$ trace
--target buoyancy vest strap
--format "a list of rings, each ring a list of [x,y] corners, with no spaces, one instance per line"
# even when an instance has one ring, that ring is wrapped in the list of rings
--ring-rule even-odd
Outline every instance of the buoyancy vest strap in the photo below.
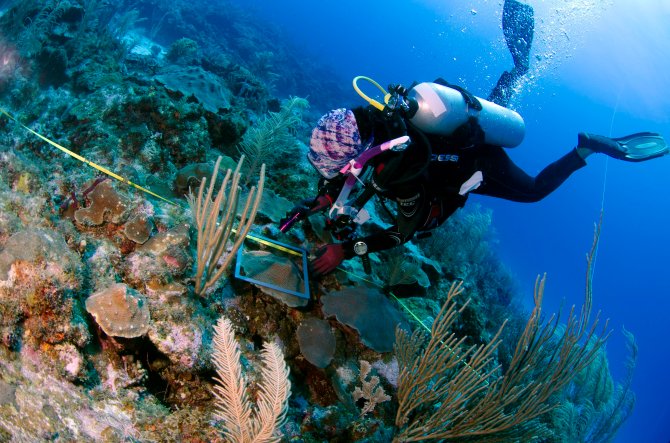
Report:
[[[481,111],[483,107],[480,101],[471,93],[464,88],[455,84],[451,84],[442,78],[439,78],[434,81],[434,83],[444,86],[448,87],[457,91],[462,95],[467,105],[474,110]]]

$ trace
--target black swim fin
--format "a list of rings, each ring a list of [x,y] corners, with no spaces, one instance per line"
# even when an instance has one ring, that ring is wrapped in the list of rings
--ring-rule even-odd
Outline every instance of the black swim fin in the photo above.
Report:
[[[514,69],[503,72],[496,85],[489,95],[488,100],[507,108],[513,94],[514,90],[520,79],[529,71],[530,53],[534,32],[534,11],[532,7],[515,0],[505,0],[503,8],[502,24],[505,40],[514,62]]]
[[[582,147],[590,149],[594,151],[603,153],[611,157],[627,161],[635,162],[639,162],[666,155],[670,153],[670,149],[664,139],[660,134],[652,132],[641,132],[618,138],[610,138],[598,135],[583,133],[578,134],[578,147]]]
[[[524,73],[529,69],[529,58],[530,50],[534,34],[534,9],[529,5],[523,4],[516,0],[505,0],[503,8],[503,12],[502,23],[505,40],[513,58],[514,64],[516,69]]]

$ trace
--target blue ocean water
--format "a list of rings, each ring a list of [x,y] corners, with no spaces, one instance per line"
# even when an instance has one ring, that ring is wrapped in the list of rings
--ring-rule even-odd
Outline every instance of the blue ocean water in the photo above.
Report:
[[[670,283],[667,278],[670,255],[670,198],[670,157],[636,165],[592,155],[587,166],[573,175],[561,188],[538,204],[520,204],[481,197],[472,199],[494,211],[494,224],[499,242],[499,254],[520,282],[526,302],[532,303],[532,286],[537,274],[548,273],[545,312],[557,311],[563,305],[582,304],[585,275],[585,254],[591,245],[594,225],[603,207],[604,219],[594,278],[594,310],[600,310],[614,331],[607,347],[612,372],[617,380],[623,376],[626,351],[621,331],[624,326],[635,335],[640,350],[633,386],[638,399],[634,412],[618,434],[617,442],[670,442],[670,386],[667,380],[670,351],[667,322],[670,305]],[[615,136],[641,131],[658,131],[670,137],[670,62],[666,59],[670,51],[670,3],[664,0],[550,0],[528,2],[535,8],[536,24],[531,73],[512,104],[524,116],[528,130],[524,143],[509,153],[514,161],[532,175],[576,145],[576,132],[583,131]],[[504,43],[500,23],[502,1],[419,0],[396,2],[342,0],[321,2],[245,0],[239,4],[281,29],[284,37],[304,52],[305,63],[326,64],[333,78],[347,83],[356,75],[370,75],[382,84],[432,80],[440,76],[464,86],[477,95],[486,97],[501,72],[513,65]],[[362,104],[352,89],[349,105]]]

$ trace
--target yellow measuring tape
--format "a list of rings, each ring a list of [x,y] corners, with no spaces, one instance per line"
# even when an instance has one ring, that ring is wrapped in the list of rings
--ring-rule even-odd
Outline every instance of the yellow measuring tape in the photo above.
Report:
[[[18,124],[23,128],[44,141],[49,144],[76,159],[115,179],[142,191],[166,202],[172,205],[181,206],[141,186],[136,184],[125,178],[83,157],[55,142],[51,140],[19,122],[18,120],[2,108],[0,108],[0,113],[6,116],[10,119]]]
[[[285,247],[267,240],[262,238],[257,237],[251,234],[249,234],[245,237],[257,243],[265,245],[289,254],[298,256],[302,256],[302,253]]]

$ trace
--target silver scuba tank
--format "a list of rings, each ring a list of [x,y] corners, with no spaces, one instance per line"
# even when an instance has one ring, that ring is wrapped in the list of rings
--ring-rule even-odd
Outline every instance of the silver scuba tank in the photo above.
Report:
[[[418,105],[416,112],[409,120],[425,133],[450,136],[458,127],[467,122],[470,117],[475,117],[485,135],[485,142],[492,145],[508,147],[515,147],[522,142],[525,132],[525,125],[521,116],[516,112],[486,100],[476,97],[483,107],[480,111],[468,105],[461,92],[447,86],[430,82],[424,82],[416,85],[409,90],[408,98],[413,99]]]

